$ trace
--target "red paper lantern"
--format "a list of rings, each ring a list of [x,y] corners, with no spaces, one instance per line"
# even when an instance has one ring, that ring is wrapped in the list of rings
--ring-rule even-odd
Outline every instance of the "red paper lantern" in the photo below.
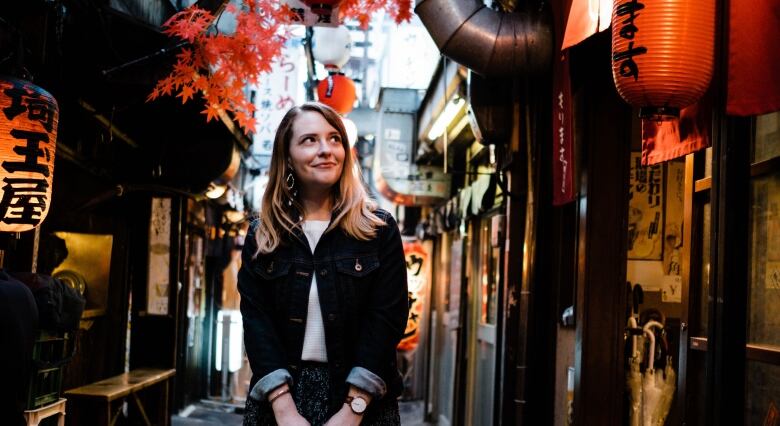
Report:
[[[709,86],[713,71],[715,20],[715,0],[615,0],[612,15],[612,61],[613,77],[619,94],[629,103],[640,108],[640,116],[647,118],[664,119],[679,116],[679,110],[692,104],[702,96]]]
[[[312,12],[318,15],[330,15],[333,9],[338,6],[341,0],[302,0],[304,4],[308,6]]]
[[[44,90],[27,81],[0,76],[0,231],[11,232],[21,232],[30,230],[40,225],[48,213],[51,197],[58,119],[58,106],[54,97]]]
[[[356,97],[356,90],[353,80],[341,74],[330,74],[327,78],[319,82],[317,89],[318,97],[320,102],[327,105],[342,114],[348,114],[353,108]]]

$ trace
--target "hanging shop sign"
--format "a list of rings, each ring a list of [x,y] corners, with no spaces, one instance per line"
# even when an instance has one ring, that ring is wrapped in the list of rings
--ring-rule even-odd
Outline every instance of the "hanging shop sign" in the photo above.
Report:
[[[422,323],[428,290],[428,284],[430,280],[429,273],[429,256],[422,243],[418,241],[403,243],[407,273],[408,292],[409,304],[409,315],[406,328],[402,339],[397,348],[402,351],[412,351],[417,348],[419,341],[419,336]]]
[[[0,231],[9,232],[21,232],[30,230],[40,225],[47,215],[51,200],[58,119],[58,105],[53,96],[41,88],[27,81],[11,78],[0,78],[0,170]]]
[[[629,103],[640,108],[640,116],[662,120],[679,116],[680,109],[692,104],[700,98],[708,88],[713,71],[715,20],[715,0],[705,0],[693,2],[685,0],[615,0],[612,15],[612,62],[613,76],[618,93]]]
[[[147,292],[147,303],[146,310],[148,315],[167,315],[169,311],[170,265],[171,219],[171,199],[154,197],[152,201],[149,229],[149,246]]]
[[[571,90],[570,75],[569,52],[562,49],[555,48],[557,53],[553,62],[552,139],[553,205],[558,206],[574,201],[574,165],[572,125]],[[569,31],[575,10],[575,2],[569,15],[569,25],[564,25],[563,18],[564,14],[560,2],[553,2],[554,29],[556,39],[560,39],[565,27],[566,35],[569,35]],[[595,30],[597,23],[593,20],[593,32]],[[597,12],[592,18],[598,18]],[[611,11],[611,2],[608,3]],[[596,8],[599,3],[595,3]]]
[[[356,98],[356,89],[353,80],[340,73],[329,73],[328,77],[319,82],[317,89],[318,99],[320,102],[329,106],[338,112],[345,115],[352,111]]]
[[[293,14],[292,18],[293,24],[298,24],[308,26],[320,26],[335,27],[340,24],[338,6],[341,0],[282,0],[288,6]]]
[[[612,10],[612,0],[572,0],[568,15],[568,20],[566,24],[561,50],[564,50],[581,42],[596,33],[606,30],[610,26]],[[554,14],[555,18],[565,16],[562,10],[559,10]],[[553,7],[557,6],[554,1]]]
[[[340,26],[335,28],[321,27],[315,29],[312,39],[312,55],[315,60],[321,63],[329,70],[337,70],[342,68],[350,59],[352,43],[351,36],[349,31],[345,26]]]
[[[255,114],[258,125],[253,137],[252,151],[254,155],[271,156],[274,138],[278,126],[285,113],[292,107],[301,103],[298,79],[299,68],[298,64],[302,49],[299,40],[291,39],[286,44],[278,60],[273,63],[271,71],[261,76],[259,85],[252,89],[256,91],[255,102],[256,110]]]
[[[553,66],[553,85],[552,138],[553,144],[552,148],[553,194],[553,205],[558,206],[574,201],[575,197],[574,190],[574,166],[572,124],[571,92],[569,55],[569,51],[558,50]],[[563,30],[562,13],[557,13],[554,27],[556,37],[560,37]],[[570,14],[569,22],[572,19]]]

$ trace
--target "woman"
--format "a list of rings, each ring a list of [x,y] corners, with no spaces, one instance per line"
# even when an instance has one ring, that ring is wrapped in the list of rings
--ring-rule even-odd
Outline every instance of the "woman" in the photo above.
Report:
[[[348,146],[346,131],[339,115],[329,107],[314,102],[291,108],[283,118],[275,136],[268,183],[259,220],[254,221],[246,238],[238,280],[244,328],[245,345],[253,374],[244,425],[400,425],[396,396],[402,392],[401,378],[396,366],[395,349],[404,332],[408,311],[405,261],[398,226],[390,214],[377,208],[367,196],[358,168]]]

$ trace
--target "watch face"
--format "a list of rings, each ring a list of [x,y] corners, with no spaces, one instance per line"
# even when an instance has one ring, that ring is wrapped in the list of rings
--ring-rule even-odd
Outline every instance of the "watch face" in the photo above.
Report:
[[[357,396],[352,399],[352,400],[350,404],[351,409],[357,414],[361,414],[366,410],[367,406],[366,400],[361,397]]]

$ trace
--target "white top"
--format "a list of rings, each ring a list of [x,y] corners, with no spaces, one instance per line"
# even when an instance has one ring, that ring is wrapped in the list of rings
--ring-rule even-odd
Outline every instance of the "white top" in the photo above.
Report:
[[[310,289],[303,347],[301,359],[307,361],[324,362],[328,361],[327,357],[324,324],[319,301],[316,278],[316,274],[313,273]],[[329,225],[329,221],[311,220],[307,220],[302,223],[302,228],[308,240],[311,249],[313,253],[320,238]]]

